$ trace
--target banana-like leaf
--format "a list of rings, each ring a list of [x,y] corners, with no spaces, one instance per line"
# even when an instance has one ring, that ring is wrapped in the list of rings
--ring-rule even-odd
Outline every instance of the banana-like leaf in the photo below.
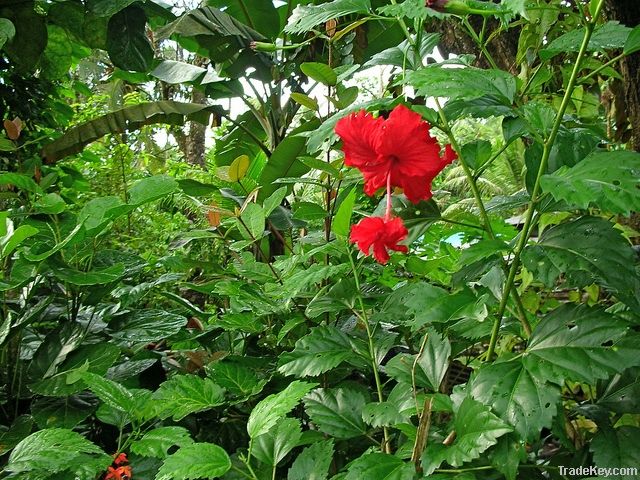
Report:
[[[53,163],[68,156],[81,152],[85,146],[99,139],[108,134],[115,134],[138,129],[145,125],[160,123],[175,125],[181,125],[188,121],[195,121],[202,124],[207,125],[212,114],[219,114],[219,107],[200,104],[171,101],[156,101],[130,106],[109,113],[69,129],[60,137],[44,147],[42,154],[48,163]]]

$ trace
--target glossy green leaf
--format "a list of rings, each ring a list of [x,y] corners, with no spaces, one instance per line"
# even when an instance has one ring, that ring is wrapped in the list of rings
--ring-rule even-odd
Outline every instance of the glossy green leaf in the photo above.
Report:
[[[123,265],[119,264],[103,269],[95,270],[87,272],[78,271],[70,268],[54,268],[53,271],[56,277],[65,282],[79,286],[87,286],[105,284],[116,281],[123,276],[125,270]]]
[[[202,79],[207,72],[207,69],[188,63],[170,60],[163,60],[156,68],[151,71],[150,75],[157,78],[162,81],[171,84],[177,84],[191,82],[195,82]]]
[[[231,467],[231,460],[223,448],[211,443],[195,443],[181,447],[178,451],[167,458],[158,471],[155,480],[196,480],[202,478],[213,478],[220,477],[226,473]]]
[[[448,368],[451,351],[451,346],[448,339],[439,334],[434,328],[428,328],[426,334],[428,337],[422,352],[417,358],[417,365],[421,368],[428,380],[433,391],[436,392],[440,391],[440,387]]]
[[[183,316],[160,310],[143,310],[141,311],[133,311],[117,318],[109,323],[110,333],[111,337],[119,341],[134,343],[148,343],[165,339],[177,333],[184,328],[188,320]]]
[[[39,233],[38,229],[30,225],[22,225],[9,234],[0,239],[0,258],[4,258],[8,256],[26,239]]]
[[[83,374],[82,378],[88,385],[90,390],[105,404],[114,409],[124,412],[128,412],[134,404],[133,393],[123,386],[118,383],[95,374],[87,372]]]
[[[333,440],[325,440],[317,442],[306,448],[301,452],[291,466],[288,472],[287,480],[326,480],[328,476],[328,472],[333,456]]]
[[[510,427],[491,412],[490,408],[467,396],[462,402],[455,414],[452,427],[457,434],[452,444],[447,445],[437,442],[430,442],[427,447],[422,457],[422,465],[426,475],[430,474],[445,461],[453,467],[458,467],[469,461],[477,458],[489,448],[497,443],[498,438],[512,431]]]
[[[356,189],[352,189],[346,197],[342,201],[339,206],[332,223],[332,230],[337,236],[346,237],[349,235],[350,228],[357,191]]]
[[[640,25],[638,25],[630,32],[625,43],[623,52],[625,55],[629,55],[640,50]]]
[[[331,67],[325,64],[314,62],[307,62],[300,65],[301,71],[310,78],[324,85],[333,86],[337,84],[337,76]]]
[[[253,409],[248,420],[247,427],[247,431],[252,439],[260,435],[266,433],[297,405],[302,398],[312,389],[316,386],[316,384],[298,381],[294,381],[283,390],[275,394],[269,395],[258,403]]]
[[[563,200],[580,208],[597,207],[604,211],[628,215],[632,211],[640,211],[640,154],[629,151],[611,151],[605,152],[593,153],[573,167],[563,167],[551,174],[543,176],[541,183],[543,190],[550,193],[557,200]]]
[[[12,423],[8,429],[0,433],[0,454],[3,455],[12,449],[31,433],[33,427],[34,421],[33,417],[29,415],[19,415]]]
[[[413,480],[415,477],[415,467],[411,462],[405,461],[393,455],[385,454],[376,452],[363,455],[350,464],[348,470],[345,480],[377,479],[392,480]]]
[[[317,5],[298,5],[293,11],[285,28],[286,33],[301,33],[309,31],[314,27],[329,20],[355,13],[368,13],[371,9],[371,5],[369,0],[334,0],[334,1]]]
[[[362,412],[367,400],[361,392],[350,388],[336,388],[330,389],[318,388],[304,398],[305,410],[311,420],[320,431],[339,439],[347,439],[365,435],[367,431],[367,427],[362,418]]]
[[[561,385],[565,380],[581,381],[591,383],[633,366],[640,365],[640,345],[636,336],[625,338],[629,325],[624,321],[616,318],[601,309],[584,306],[563,305],[546,316],[533,331],[523,361],[525,368],[536,377],[545,379]]]
[[[330,326],[320,326],[312,329],[310,333],[297,341],[293,351],[281,357],[281,364],[277,370],[286,375],[295,375],[299,377],[316,376],[331,370],[354,355],[355,355],[350,338],[338,328]]]
[[[253,2],[247,5],[244,0],[207,0],[207,4],[213,6],[220,8],[224,8],[224,12],[230,15],[239,21],[271,39],[276,39],[281,32],[282,21],[273,2],[264,1]]]
[[[290,96],[295,102],[313,111],[318,111],[318,102],[314,99],[304,94],[296,92],[292,92]]]
[[[264,212],[261,206],[255,203],[249,203],[245,208],[238,220],[238,228],[245,239],[252,241],[262,238],[265,228],[265,222],[266,220]]]
[[[178,184],[175,179],[166,175],[157,175],[144,178],[135,183],[129,190],[128,195],[128,203],[132,205],[141,205],[166,196],[174,192],[178,189]]]
[[[145,72],[149,69],[154,55],[153,49],[147,37],[145,29],[147,19],[143,8],[131,5],[112,16],[108,22],[107,39],[107,51],[111,60],[115,66],[124,70]]]
[[[33,193],[42,193],[41,187],[33,180],[31,176],[16,173],[8,172],[0,173],[0,185],[13,185],[23,190]]]
[[[63,428],[72,429],[95,411],[98,405],[97,399],[91,394],[86,392],[64,397],[53,398],[49,397],[41,397],[35,400],[31,406],[31,411],[34,419],[39,427],[43,429],[48,428]]]
[[[224,402],[224,390],[212,380],[207,378],[203,378],[196,375],[177,375],[172,378],[162,383],[155,393],[153,397],[160,411],[161,418],[165,418],[172,417],[174,421],[178,421],[190,414],[207,410],[220,405]]]
[[[136,454],[141,456],[161,458],[167,458],[169,449],[174,446],[182,447],[194,443],[187,429],[179,426],[169,426],[156,428],[147,432],[140,439],[136,440],[131,443],[131,451]]]
[[[286,456],[292,450],[297,447],[302,436],[301,426],[299,420],[292,418],[284,418],[271,428],[268,432],[257,437],[253,441],[253,445],[252,454],[262,463],[272,466],[278,465]]]
[[[523,253],[523,264],[548,286],[554,285],[557,279],[562,276],[567,287],[580,287],[587,286],[595,282],[610,290],[622,301],[634,309],[640,309],[639,299],[640,283],[634,265],[635,254],[620,232],[608,221],[600,218],[585,216],[550,228],[542,234],[537,244],[528,246]]]
[[[557,411],[556,407],[560,401],[560,391],[557,386],[546,383],[545,379],[538,377],[531,373],[521,361],[516,360],[483,366],[471,383],[471,395],[486,405],[490,405],[495,413],[512,426],[522,439],[526,441],[532,441],[543,428],[550,428]]]

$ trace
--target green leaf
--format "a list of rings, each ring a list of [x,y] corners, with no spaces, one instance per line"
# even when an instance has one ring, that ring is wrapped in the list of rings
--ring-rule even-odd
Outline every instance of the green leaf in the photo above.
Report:
[[[174,426],[156,428],[144,434],[142,438],[131,443],[131,451],[138,455],[148,457],[154,457],[163,459],[168,456],[168,451],[171,447],[176,446],[183,447],[194,443],[187,429],[183,427]]]
[[[415,467],[412,463],[404,461],[396,456],[376,452],[363,455],[350,464],[348,470],[345,480],[379,479],[390,480],[413,480],[415,477]]]
[[[108,134],[115,134],[140,128],[145,125],[160,123],[175,125],[181,125],[188,121],[195,121],[204,125],[208,124],[211,113],[217,108],[201,104],[169,101],[159,101],[138,104],[126,107],[98,117],[67,130],[62,136],[45,146],[42,153],[50,163],[82,151],[84,147]]]
[[[501,437],[496,445],[490,451],[489,455],[493,466],[504,475],[506,480],[517,480],[518,470],[519,465],[527,460],[527,451],[524,443],[517,439],[516,435],[512,434],[508,434]]]
[[[187,323],[187,319],[183,316],[160,310],[151,310],[135,311],[117,317],[109,323],[110,333],[111,337],[121,342],[138,343],[146,343],[158,341],[169,337],[181,331]]]
[[[33,2],[24,2],[19,4],[11,5],[4,3],[5,8],[3,10],[2,15],[12,22],[15,28],[15,34],[11,42],[6,43],[3,49],[10,61],[18,67],[18,69],[24,72],[33,72],[37,67],[42,54],[46,47],[47,43],[47,25],[46,16],[37,12]]]
[[[181,190],[188,195],[193,196],[204,196],[211,195],[219,191],[219,187],[214,185],[210,184],[203,183],[192,179],[178,179],[177,181]]]
[[[293,351],[282,356],[278,371],[285,375],[295,375],[299,377],[316,376],[326,372],[336,367],[344,361],[355,355],[350,338],[338,328],[331,326],[320,326],[312,329],[310,333],[297,341]]]
[[[275,425],[266,433],[259,436],[254,439],[252,452],[253,456],[263,463],[272,466],[278,465],[286,456],[290,451],[297,447],[300,441],[302,434],[300,423],[297,419],[289,418],[284,418]]]
[[[265,216],[269,217],[281,204],[287,193],[287,187],[281,187],[271,193],[269,197],[264,200],[263,204],[263,208]]]
[[[144,178],[135,183],[129,190],[128,195],[129,198],[128,203],[137,206],[162,198],[174,192],[178,189],[178,184],[176,180],[166,175],[157,175]]]
[[[95,374],[87,372],[83,374],[82,378],[88,385],[90,390],[105,404],[114,409],[124,412],[128,412],[134,404],[132,392],[118,383]]]
[[[640,440],[640,428],[633,426],[623,426],[619,428],[613,429],[609,427],[605,428],[599,428],[589,447],[593,455],[594,464],[600,467],[616,467],[622,469],[635,469],[637,475],[637,469],[640,462],[640,450],[634,447]],[[617,478],[622,480],[636,475],[629,474],[628,476],[624,475],[616,476],[612,475],[611,478]]]
[[[543,318],[533,332],[523,359],[524,367],[538,378],[543,378],[561,385],[566,380],[580,381],[591,383],[633,366],[640,365],[640,345],[636,336],[626,339],[628,324],[599,308],[593,308],[582,305],[574,306],[565,304]]]
[[[124,265],[118,264],[113,266],[102,269],[87,272],[79,271],[69,268],[52,268],[54,275],[61,280],[68,283],[79,286],[86,286],[107,284],[118,280],[124,275],[125,271]]]
[[[0,455],[3,455],[12,449],[25,438],[30,434],[34,423],[33,418],[29,415],[21,415],[16,418],[8,429],[0,433]]]
[[[240,364],[229,361],[224,361],[210,364],[207,368],[208,375],[213,379],[215,383],[225,389],[227,393],[239,399],[245,399],[261,392],[267,381],[259,378],[253,370]]]
[[[88,0],[89,10],[96,15],[101,16],[105,16],[110,17],[127,7],[137,0]]]
[[[444,68],[440,65],[432,65],[407,74],[404,81],[416,88],[417,94],[429,97],[446,97],[452,100],[472,100],[487,96],[493,97],[503,104],[512,105],[516,91],[516,79],[506,71],[490,69],[484,70],[470,67],[460,68]]]
[[[38,229],[30,225],[21,225],[11,233],[0,239],[0,258],[4,258],[8,256],[26,239],[39,233]]]
[[[300,68],[303,73],[312,79],[324,85],[331,86],[335,86],[337,82],[337,76],[331,67],[325,64],[314,62],[301,63]]]
[[[625,55],[629,55],[635,52],[640,50],[640,25],[638,25],[630,32],[625,43],[623,52]]]
[[[479,168],[491,158],[492,150],[491,142],[484,140],[477,140],[465,144],[461,150],[462,157],[474,170]]]
[[[172,378],[162,383],[158,389],[154,394],[153,397],[160,411],[159,417],[164,418],[172,417],[174,421],[178,421],[190,414],[211,409],[224,403],[224,390],[212,380],[207,378],[203,378],[196,375],[177,375]]]
[[[624,371],[622,374],[614,375],[611,380],[604,389],[597,402],[597,404],[606,408],[611,411],[622,414],[627,413],[634,413],[640,411],[640,384],[639,371],[636,367]]]
[[[532,374],[520,360],[484,365],[471,382],[470,392],[473,397],[486,405],[490,405],[501,418],[514,427],[520,438],[526,441],[533,441],[542,429],[550,427],[556,412],[556,407],[561,400],[559,388]]]
[[[563,167],[551,174],[542,176],[541,184],[544,191],[551,193],[556,200],[563,200],[582,209],[586,209],[591,206],[609,212],[629,215],[631,211],[640,211],[640,154],[629,151],[595,152],[573,167]]]
[[[13,185],[23,190],[27,191],[31,193],[42,193],[42,188],[29,176],[16,173],[0,173],[0,186],[9,185]]]
[[[31,411],[34,419],[39,427],[43,429],[48,428],[65,428],[72,429],[95,411],[98,405],[96,398],[92,395],[86,392],[69,396],[56,398],[46,397],[41,397],[35,400],[31,405]]]
[[[291,466],[288,472],[287,480],[326,480],[333,456],[334,445],[332,439],[317,442],[306,448],[301,452]]]
[[[336,236],[346,237],[349,235],[351,219],[355,202],[357,192],[354,187],[342,201],[334,217],[332,224],[332,229]]]
[[[106,48],[110,58],[115,66],[127,71],[133,71],[146,72],[150,67],[154,54],[153,49],[147,37],[145,29],[147,20],[144,10],[139,7],[131,5],[112,16],[108,23]]]
[[[317,385],[312,383],[294,381],[283,390],[278,393],[270,395],[258,403],[251,412],[247,425],[247,431],[252,439],[260,435],[266,433],[288,413],[292,410],[305,395]]]
[[[234,160],[229,167],[228,174],[230,182],[238,182],[244,178],[250,165],[250,158],[246,155],[241,155],[234,159]]]
[[[13,23],[8,19],[4,18],[0,18],[0,51],[7,41],[11,41],[15,35],[16,32]]]
[[[318,102],[314,99],[304,94],[296,92],[292,92],[290,96],[297,103],[313,111],[317,111],[319,107],[318,106]]]
[[[609,21],[595,29],[590,39],[587,50],[601,52],[612,49],[623,49],[632,29],[623,25],[616,21]],[[561,53],[570,52],[577,52],[580,48],[583,39],[585,34],[585,28],[580,29],[574,29],[550,42],[544,49],[540,51],[540,58],[543,60],[548,60]]]
[[[36,351],[30,363],[28,371],[28,376],[32,379],[43,379],[52,376],[60,364],[65,361],[68,355],[76,349],[83,341],[85,334],[84,328],[77,324],[65,323],[60,326],[48,334]]]
[[[34,433],[24,439],[13,449],[5,470],[11,472],[37,472],[48,475],[60,472],[69,468],[78,468],[73,462],[84,454],[98,455],[100,462],[97,468],[93,469],[93,476],[106,468],[111,463],[112,458],[104,453],[101,449],[78,433],[68,429],[56,428],[41,430]]]
[[[512,431],[510,427],[492,413],[489,407],[467,396],[462,402],[455,414],[453,425],[453,429],[456,433],[455,441],[448,446],[438,442],[430,442],[427,447],[422,457],[422,464],[426,475],[430,475],[444,461],[455,468],[461,466],[466,462],[479,458],[481,454],[497,442],[498,438]]]
[[[298,5],[293,11],[285,28],[285,32],[290,33],[301,33],[309,31],[317,25],[324,23],[329,20],[355,13],[368,13],[371,9],[371,5],[369,0],[334,0],[334,1],[317,5]]]
[[[54,193],[49,193],[38,199],[34,204],[35,211],[38,213],[47,214],[59,214],[66,210],[67,206],[66,202],[58,194]]]
[[[347,439],[365,435],[367,431],[367,427],[362,418],[362,412],[367,400],[361,392],[347,388],[338,388],[330,389],[318,388],[304,398],[305,409],[311,420],[320,431],[339,439]]]
[[[585,287],[595,282],[610,290],[622,301],[634,309],[640,309],[638,294],[640,283],[634,267],[635,253],[619,231],[608,221],[600,218],[586,216],[564,223],[548,229],[541,236],[537,244],[528,246],[523,253],[523,263],[527,269],[548,286],[552,286],[561,275],[567,287]]]
[[[17,146],[16,146],[15,142],[9,139],[4,136],[0,136],[0,152],[9,152],[17,150]],[[0,174],[0,178],[3,175],[7,175],[5,174]],[[12,175],[17,175],[15,174],[9,174]]]
[[[156,68],[151,71],[150,75],[157,78],[162,81],[171,84],[177,84],[191,82],[201,81],[207,72],[207,69],[194,65],[188,63],[170,60],[163,60]]]
[[[73,62],[74,54],[74,48],[73,41],[64,28],[56,25],[49,24],[47,27],[48,35],[47,45],[40,60],[43,76],[49,79],[58,79],[66,75],[70,69]],[[87,50],[87,54],[91,51]]]
[[[231,467],[231,460],[223,448],[211,443],[195,443],[181,447],[178,451],[167,458],[158,471],[155,480],[195,480],[203,478],[211,478],[220,477],[226,473]]]
[[[368,424],[374,427],[388,426],[392,426],[403,423],[410,423],[411,416],[416,414],[416,402],[413,396],[412,388],[411,384],[399,382],[393,388],[386,401],[382,402],[372,402],[367,404],[363,409],[363,420]]]
[[[423,351],[418,357],[417,365],[421,368],[429,382],[431,389],[435,392],[440,391],[440,386],[448,368],[451,351],[451,346],[449,340],[441,335],[434,328],[428,328],[426,334],[428,337]]]
[[[238,221],[238,228],[245,239],[250,240],[256,240],[261,239],[265,230],[265,222],[266,220],[264,211],[262,207],[255,203],[248,203]]]
[[[272,39],[276,39],[281,32],[282,22],[276,8],[272,2],[255,2],[249,3],[249,9],[243,0],[207,0],[207,4],[213,6],[220,8],[224,8],[224,12],[232,16],[239,21],[266,36]]]

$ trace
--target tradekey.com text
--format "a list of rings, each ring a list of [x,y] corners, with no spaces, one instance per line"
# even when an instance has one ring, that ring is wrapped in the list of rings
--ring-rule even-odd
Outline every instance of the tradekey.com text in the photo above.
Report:
[[[631,478],[638,478],[639,469],[636,467],[607,467],[587,466],[573,467],[559,466],[559,471],[560,475],[572,477],[574,476],[579,477],[621,477],[628,476]]]

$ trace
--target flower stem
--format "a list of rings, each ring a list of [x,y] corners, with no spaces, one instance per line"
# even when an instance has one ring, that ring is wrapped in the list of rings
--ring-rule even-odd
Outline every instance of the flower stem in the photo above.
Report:
[[[353,260],[350,248],[348,247],[347,255],[351,266],[356,286],[357,296],[361,312],[361,319],[365,327],[368,340],[369,353],[372,365],[378,400],[381,403],[385,400],[382,392],[382,385],[378,370],[378,366],[375,353],[375,347],[372,332],[369,323],[368,318],[362,297],[360,281],[356,266]],[[387,427],[383,427],[383,435],[384,439],[381,447],[382,453],[391,453],[388,430]]]
[[[526,214],[524,225],[514,252],[514,256],[508,274],[499,308],[495,319],[485,361],[490,361],[494,354],[499,331],[509,295],[513,287],[520,262],[521,253],[526,245],[531,232],[535,207],[538,201],[541,187],[541,179],[546,171],[550,154],[562,122],[563,117],[571,99],[578,78],[578,74],[597,20],[604,5],[604,0],[599,0],[591,21],[586,24],[584,37],[561,104],[551,131],[544,144],[542,156]]]

